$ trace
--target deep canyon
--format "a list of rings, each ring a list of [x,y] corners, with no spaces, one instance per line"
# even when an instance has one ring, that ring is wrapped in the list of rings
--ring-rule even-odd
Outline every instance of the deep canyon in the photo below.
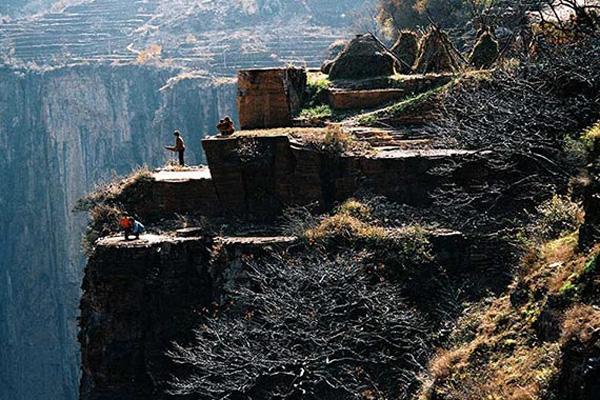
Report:
[[[78,349],[76,342],[79,291],[84,260],[81,249],[81,239],[86,217],[72,212],[76,201],[99,183],[143,165],[156,166],[163,164],[169,156],[161,146],[172,142],[171,131],[175,126],[184,133],[189,145],[190,162],[201,162],[200,138],[213,130],[212,123],[219,115],[234,114],[235,86],[231,83],[214,84],[209,78],[190,78],[170,80],[178,71],[139,67],[82,66],[35,73],[4,68],[0,74],[0,146],[4,155],[0,163],[4,178],[0,182],[0,255],[2,275],[0,282],[0,399],[76,399],[79,372]]]

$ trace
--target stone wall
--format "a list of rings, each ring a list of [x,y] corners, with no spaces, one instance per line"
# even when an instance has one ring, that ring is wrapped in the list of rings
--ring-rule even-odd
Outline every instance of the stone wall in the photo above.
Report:
[[[406,97],[405,91],[401,89],[374,89],[372,90],[330,90],[328,96],[328,104],[334,109],[338,110],[365,109],[375,108],[390,102],[399,100]]]

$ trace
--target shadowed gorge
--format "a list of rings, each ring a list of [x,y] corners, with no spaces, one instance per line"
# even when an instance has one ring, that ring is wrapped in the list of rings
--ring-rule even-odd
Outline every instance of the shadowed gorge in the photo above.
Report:
[[[330,43],[341,37],[350,22],[340,15],[362,2],[309,2],[297,8],[288,1],[229,2],[92,0],[52,2],[11,0],[0,5],[0,42],[0,138],[2,178],[0,182],[0,258],[2,266],[0,286],[0,399],[76,399],[80,367],[76,342],[77,308],[84,259],[80,248],[86,217],[72,212],[78,199],[97,185],[145,164],[155,168],[171,158],[162,147],[171,143],[173,128],[182,131],[188,147],[187,162],[197,164],[204,161],[200,139],[215,132],[214,125],[224,114],[236,118],[234,72],[239,66],[269,66],[294,62],[316,66]],[[289,19],[306,26],[306,32],[293,32]]]
[[[0,400],[525,400],[596,400],[600,367],[600,1],[500,0],[488,2],[425,0],[6,0],[0,11]]]
[[[205,78],[168,81],[177,71],[135,67],[81,66],[34,73],[6,68],[2,69],[0,111],[3,115],[0,135],[4,157],[0,163],[4,175],[0,185],[2,214],[0,248],[3,270],[0,282],[2,326],[0,340],[3,349],[0,363],[3,380],[0,398],[74,398],[79,373],[77,350],[75,345],[77,306],[83,258],[81,251],[81,235],[87,218],[72,211],[78,198],[114,173],[123,174],[141,164],[162,164],[165,158],[162,148],[171,126],[179,126],[183,132],[189,132],[190,148],[200,141],[201,132],[210,131],[213,119],[224,113],[233,114],[235,86],[226,83],[215,85]],[[193,114],[188,126],[177,118]],[[46,382],[62,382],[61,385],[47,385]]]

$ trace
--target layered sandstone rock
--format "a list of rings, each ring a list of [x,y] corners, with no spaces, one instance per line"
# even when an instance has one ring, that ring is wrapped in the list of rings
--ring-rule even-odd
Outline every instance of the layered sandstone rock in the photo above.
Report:
[[[486,179],[487,170],[481,160],[468,162],[471,152],[455,150],[426,150],[418,151],[402,150],[378,151],[371,155],[331,155],[291,142],[288,136],[241,136],[228,138],[212,138],[204,140],[203,144],[220,205],[224,212],[259,219],[271,219],[277,216],[285,207],[318,203],[325,209],[352,196],[360,189],[366,189],[399,202],[419,206],[428,206],[431,202],[430,194],[444,183],[443,177],[430,173],[433,169],[461,160],[466,162],[464,168],[476,173],[477,177],[456,170],[451,177],[455,182],[472,179]]]
[[[238,71],[238,105],[240,125],[242,129],[271,128],[290,126],[292,121],[292,116],[300,110],[304,93],[306,88],[306,70],[295,68],[283,68],[281,69],[245,70]]]
[[[399,100],[406,97],[406,92],[401,89],[375,89],[371,90],[359,90],[355,91],[351,90],[329,90],[329,105],[334,109],[339,110],[362,109],[368,109],[383,105],[390,102]]]

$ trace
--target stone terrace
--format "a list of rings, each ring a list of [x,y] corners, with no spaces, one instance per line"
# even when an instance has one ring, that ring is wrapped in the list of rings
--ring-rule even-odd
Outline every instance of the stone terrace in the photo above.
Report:
[[[0,22],[0,52],[11,62],[34,62],[41,65],[54,65],[67,62],[134,62],[138,52],[155,43],[162,47],[161,58],[170,60],[177,65],[189,66],[221,75],[234,75],[237,69],[264,67],[293,63],[314,67],[319,66],[328,46],[345,35],[345,28],[314,24],[301,19],[296,22],[305,26],[300,30],[288,24],[267,19],[263,22],[248,26],[235,23],[233,28],[216,24],[211,29],[213,14],[218,15],[219,8],[231,7],[228,2],[217,2],[197,7],[209,7],[210,14],[196,16],[183,14],[177,18],[189,18],[184,23],[172,16],[170,20],[163,14],[168,3],[157,0],[89,0],[77,5],[68,6],[64,10],[50,12],[25,19]],[[192,29],[193,34],[179,34],[175,26],[185,24],[185,31]],[[203,18],[207,21],[195,21]]]

